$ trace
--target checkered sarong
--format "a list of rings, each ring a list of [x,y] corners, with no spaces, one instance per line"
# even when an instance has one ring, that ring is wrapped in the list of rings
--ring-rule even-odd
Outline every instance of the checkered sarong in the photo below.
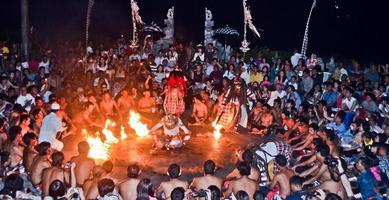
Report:
[[[219,124],[223,126],[223,128],[227,129],[232,127],[234,125],[233,123],[234,115],[235,117],[234,106],[235,106],[233,102],[231,102],[226,105],[221,105],[221,110],[222,112],[220,113],[221,115],[219,120],[218,123]]]
[[[185,108],[185,104],[183,99],[181,97],[181,99],[176,95],[167,95],[166,97],[163,105],[165,113],[167,114],[171,114],[180,115],[184,112]]]
[[[291,154],[293,150],[291,146],[287,143],[283,141],[276,141],[274,142],[276,145],[278,153],[283,155],[287,158],[288,162],[291,156]]]

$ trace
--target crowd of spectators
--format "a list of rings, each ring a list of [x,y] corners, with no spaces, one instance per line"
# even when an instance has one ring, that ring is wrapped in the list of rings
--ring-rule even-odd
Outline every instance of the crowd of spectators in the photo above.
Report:
[[[389,182],[389,107],[388,103],[389,85],[389,64],[361,63],[356,59],[339,61],[332,58],[327,60],[313,54],[305,60],[295,51],[290,58],[264,57],[259,51],[252,57],[245,57],[237,50],[223,60],[221,49],[217,49],[211,44],[193,46],[180,43],[172,45],[167,49],[157,49],[151,40],[137,48],[131,48],[122,37],[108,46],[91,44],[85,49],[82,44],[64,43],[57,47],[35,52],[31,58],[25,59],[20,50],[20,44],[0,42],[0,122],[1,176],[0,193],[4,198],[39,199],[133,199],[141,200],[156,199],[169,199],[178,200],[194,198],[247,200],[252,199],[349,199],[353,198],[370,199],[384,199]],[[163,106],[169,74],[178,69],[186,77],[185,110],[189,112],[189,129],[199,126],[210,126],[213,121],[217,120],[226,102],[221,100],[232,86],[241,88],[236,103],[236,117],[224,131],[245,134],[255,134],[259,137],[275,136],[290,148],[290,157],[284,154],[274,155],[274,159],[265,170],[269,177],[266,184],[262,182],[264,165],[258,167],[256,151],[248,146],[238,158],[236,170],[226,177],[215,177],[216,164],[211,160],[204,163],[204,176],[195,178],[188,182],[180,179],[180,165],[171,164],[167,170],[170,180],[157,186],[147,178],[139,178],[142,171],[138,165],[129,165],[127,173],[128,178],[124,182],[112,176],[113,163],[109,160],[99,166],[88,156],[89,146],[85,141],[79,141],[78,154],[65,163],[63,138],[70,134],[79,134],[83,128],[97,129],[102,128],[106,119],[112,117],[118,120],[126,120],[130,109],[138,111],[147,120],[153,121],[148,116],[163,116],[165,111]],[[61,133],[52,138],[52,133]]]

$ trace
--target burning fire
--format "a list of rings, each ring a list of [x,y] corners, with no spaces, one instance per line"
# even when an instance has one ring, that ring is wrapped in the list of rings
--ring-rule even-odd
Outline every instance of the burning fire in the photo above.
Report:
[[[221,135],[221,132],[220,131],[222,127],[222,125],[216,123],[216,122],[215,120],[212,124],[213,128],[214,126],[213,136],[216,140],[220,139]]]
[[[102,142],[101,138],[99,136],[99,132],[97,132],[95,137],[90,136],[84,128],[82,131],[82,133],[84,136],[90,147],[90,150],[88,156],[91,158],[101,160],[106,160],[110,157],[109,152],[110,144],[106,142]]]
[[[130,127],[134,129],[136,133],[139,137],[144,137],[148,135],[149,131],[146,124],[143,124],[140,120],[140,114],[136,112],[131,110],[130,113],[129,123]]]
[[[121,140],[123,140],[127,138],[127,134],[126,134],[123,126],[121,126],[121,133],[120,131],[121,136]]]
[[[115,123],[109,120],[107,120],[104,128],[101,133],[105,135],[105,139],[104,143],[100,137],[101,132],[96,132],[95,136],[94,137],[88,134],[86,130],[84,129],[83,128],[82,133],[84,137],[88,143],[90,147],[90,150],[88,156],[91,158],[101,160],[105,160],[109,159],[110,155],[110,149],[112,144],[117,143],[120,141],[114,136],[112,131],[108,128],[115,126]]]

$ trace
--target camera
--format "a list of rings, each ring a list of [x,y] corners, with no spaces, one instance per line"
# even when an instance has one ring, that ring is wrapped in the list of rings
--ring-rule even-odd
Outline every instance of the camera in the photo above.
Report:
[[[202,189],[198,191],[192,191],[191,194],[192,197],[206,197],[207,195],[207,191]]]
[[[70,170],[72,163],[70,162],[68,162],[64,164],[64,168],[69,168]]]
[[[331,156],[330,156],[326,158],[324,162],[326,164],[330,167],[337,167],[338,161],[337,159]]]

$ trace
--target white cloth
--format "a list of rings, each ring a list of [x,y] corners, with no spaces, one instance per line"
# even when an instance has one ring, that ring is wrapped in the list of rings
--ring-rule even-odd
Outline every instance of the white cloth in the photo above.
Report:
[[[131,61],[136,60],[141,60],[141,56],[138,54],[133,54],[129,56],[129,60]]]
[[[242,72],[240,76],[240,78],[244,80],[247,86],[250,82],[250,75],[247,71],[247,70],[243,72]]]
[[[86,50],[87,54],[92,54],[93,52],[93,50],[91,46],[88,46]]]
[[[42,67],[44,67],[46,75],[47,74],[49,74],[50,70],[49,68],[50,62],[48,59],[46,62],[42,61],[39,63],[39,68]]]
[[[268,163],[274,159],[277,154],[278,156],[278,152],[277,145],[273,142],[267,142],[269,143],[261,144],[261,149],[264,151],[255,151],[255,154],[260,157],[267,161]]]
[[[64,144],[60,141],[56,139],[57,133],[63,131],[61,119],[54,113],[52,111],[51,113],[44,117],[40,131],[39,138],[39,143],[44,142],[48,142],[51,144],[51,148],[56,149],[54,150],[61,151],[63,148]]]
[[[202,63],[203,61],[204,63],[205,58],[205,54],[203,53],[200,54],[199,52],[196,52],[193,57],[193,60],[191,61],[196,61],[197,59],[198,57]]]
[[[156,82],[161,83],[163,78],[166,78],[166,73],[164,72],[160,73],[154,73],[155,76],[154,79]]]
[[[168,59],[168,66],[172,68],[176,65],[177,60],[174,56]]]
[[[298,83],[295,82],[295,83],[290,82],[287,84],[293,86],[296,91],[298,90]]]
[[[25,108],[26,110],[26,111],[30,112],[31,110],[32,105],[36,104],[35,103],[35,98],[30,94],[28,93],[24,96],[20,95],[17,99],[15,103],[19,104]],[[28,103],[29,102],[31,103]]]
[[[210,75],[214,70],[214,66],[213,65],[208,63],[206,66],[206,76],[209,77]]]
[[[286,92],[283,90],[280,92],[276,90],[272,92],[271,93],[270,97],[267,103],[271,106],[275,105],[274,104],[274,100],[276,100],[278,98],[282,99],[286,96]]]
[[[108,67],[105,63],[104,66],[97,65],[96,69],[98,70],[96,71],[101,71],[106,72],[108,68]]]
[[[357,107],[356,105],[355,108],[352,110],[351,109],[351,108],[354,103],[355,102],[357,101],[356,98],[352,97],[351,96],[350,100],[347,98],[342,99],[342,104],[345,104],[347,106],[348,110],[352,111],[354,111]]]
[[[27,62],[22,62],[21,65],[23,68],[24,69],[28,69],[29,67],[29,63]]]
[[[187,128],[179,118],[178,124],[177,126],[171,129],[167,128],[163,122],[162,121],[155,125],[150,131],[150,132],[154,132],[160,128],[163,127],[164,130],[163,133],[168,136],[173,137],[178,135],[179,134],[179,130],[181,129],[183,130],[185,134],[189,134],[189,130]]]
[[[223,73],[223,77],[227,77],[229,80],[233,80],[235,76],[235,74],[227,70],[226,70],[224,74]]]
[[[248,115],[246,107],[247,106],[243,104],[240,109],[241,111],[241,115],[239,125],[246,128],[248,123]]]
[[[98,77],[94,79],[93,87],[94,86],[95,87],[100,86],[98,84],[100,80],[100,78]],[[108,81],[105,77],[104,80],[105,84],[106,82],[107,88],[108,89],[110,89],[110,86]]]
[[[162,61],[165,59],[168,59],[165,57],[159,57],[159,56],[155,58],[154,61],[157,66],[160,65],[162,65]]]
[[[345,75],[348,77],[348,73],[346,69],[342,68],[340,70],[340,75],[341,73],[340,80],[342,76]]]
[[[301,59],[302,55],[298,53],[296,53],[292,56],[291,57],[291,63],[293,67],[297,66],[300,59]]]

